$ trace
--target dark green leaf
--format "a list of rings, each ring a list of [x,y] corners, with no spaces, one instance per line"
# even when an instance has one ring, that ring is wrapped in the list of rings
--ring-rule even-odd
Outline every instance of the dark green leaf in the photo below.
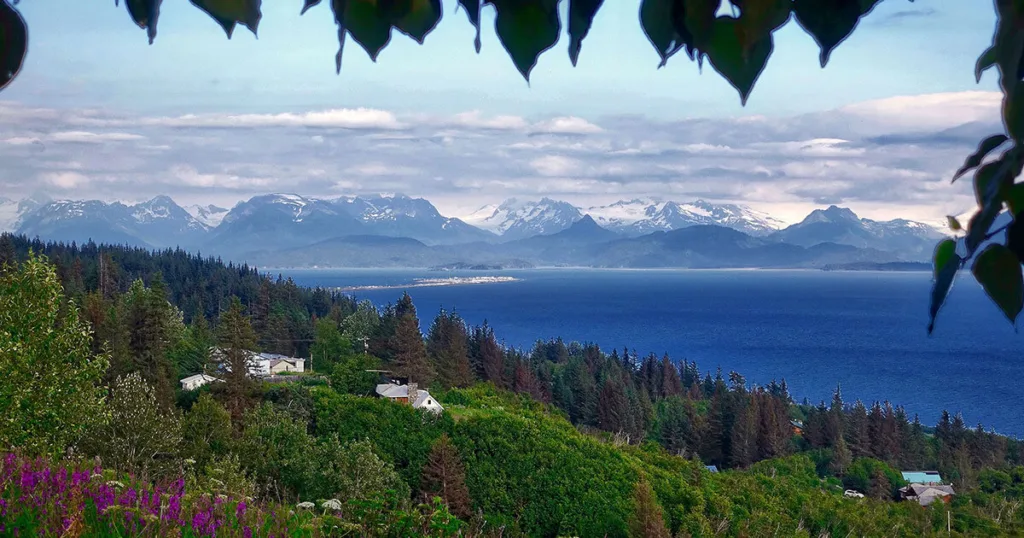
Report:
[[[480,18],[481,0],[459,0],[459,4],[463,7],[466,12],[470,22],[475,27],[476,33],[474,44],[477,54],[481,51],[480,29]]]
[[[159,15],[159,10],[162,0],[125,0],[126,6],[130,15],[135,23],[142,29],[146,29],[150,44],[153,44],[157,31],[157,22]],[[116,5],[118,0],[115,0]]]
[[[984,249],[973,264],[972,271],[976,279],[983,287],[988,295],[999,307],[1013,324],[1024,306],[1024,280],[1021,263],[1017,256],[1005,246],[997,244],[991,244]]]
[[[962,226],[957,218],[953,216],[947,216],[948,224],[949,228],[954,232],[963,230]]]
[[[353,39],[361,45],[374,62],[380,53],[390,40],[392,25],[386,16],[378,8],[376,0],[347,0],[347,4],[344,19],[346,28]]]
[[[978,168],[974,175],[973,185],[977,203],[981,207],[998,197],[1002,176],[1008,169],[1004,161],[1000,160],[988,163]]]
[[[832,50],[850,35],[862,16],[867,14],[876,5],[879,0],[793,0],[793,11],[799,24],[815,39],[821,50],[819,59],[822,67],[826,66]]]
[[[230,39],[236,23],[242,24],[255,34],[257,33],[258,25],[261,18],[261,0],[190,0],[192,4],[204,11],[220,24]]]
[[[438,24],[442,16],[441,0],[401,0],[393,3],[390,12],[390,19],[395,28],[422,44],[425,38]]]
[[[8,4],[7,0],[0,0],[0,89],[6,87],[18,74],[23,64],[27,51],[27,28],[23,19],[18,11]]]
[[[300,13],[301,16],[303,14],[311,8],[319,4],[322,0],[305,0],[304,5]]]
[[[705,50],[713,38],[716,19],[716,14],[720,4],[719,0],[676,0],[672,6],[672,18],[677,34],[686,37],[686,43],[699,50]]]
[[[742,105],[744,105],[758,78],[764,69],[773,50],[773,36],[769,33],[759,41],[746,53],[739,39],[737,20],[727,17],[720,17],[716,20],[713,38],[707,51],[711,63],[715,70],[727,79],[733,87],[739,91]]]
[[[1016,216],[1024,212],[1024,183],[1019,183],[1011,186],[1007,193],[1006,201],[1012,215]]]
[[[557,41],[561,28],[558,12],[558,0],[486,0],[495,6],[497,12],[495,24],[497,34],[504,47],[509,54],[517,68],[528,82],[530,73],[535,65],[540,54],[554,46]]]
[[[991,226],[1000,213],[999,207],[993,204],[982,208],[975,213],[971,218],[968,225],[968,232],[965,238],[965,242],[968,252],[968,257],[973,254],[985,239]]]
[[[348,0],[331,0],[331,5],[338,28],[338,33],[339,49],[335,56],[336,64],[336,72],[340,73],[344,47],[347,32],[346,21],[346,16]],[[307,1],[305,9],[308,9],[320,1],[316,0],[311,3]]]
[[[790,17],[792,2],[788,0],[746,0],[742,5],[739,21],[740,42],[743,47],[751,47],[764,37],[768,33],[772,32],[786,23]]]
[[[933,258],[933,284],[930,307],[930,320],[928,328],[928,334],[933,332],[936,317],[945,300],[954,281],[962,261],[956,252],[956,242],[950,239],[944,239],[936,246]]]
[[[985,139],[980,143],[976,152],[968,157],[962,167],[955,174],[952,181],[954,182],[965,173],[974,168],[978,167],[987,155],[1008,140],[1008,137],[1002,134],[996,134]]]
[[[570,37],[569,54],[572,65],[576,67],[579,54],[581,49],[582,41],[587,35],[591,27],[593,19],[603,2],[603,0],[569,0],[569,13],[568,32]]]
[[[1017,215],[1007,230],[1007,246],[1015,255],[1021,263],[1024,263],[1024,215]]]
[[[988,69],[995,65],[997,58],[996,48],[990,47],[980,55],[976,62],[975,71],[976,82],[980,83],[983,73]]]
[[[693,45],[693,39],[689,32],[681,35],[673,23],[674,10],[673,5],[673,0],[643,0],[640,7],[640,22],[645,34],[660,56],[662,65],[685,45]]]

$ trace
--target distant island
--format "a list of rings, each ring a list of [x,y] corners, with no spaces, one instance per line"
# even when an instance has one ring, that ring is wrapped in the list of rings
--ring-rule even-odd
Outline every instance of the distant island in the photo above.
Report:
[[[930,263],[920,262],[886,262],[882,263],[868,262],[851,262],[853,263],[835,264],[829,264],[822,267],[822,271],[885,271],[902,272],[929,271],[933,268]]]

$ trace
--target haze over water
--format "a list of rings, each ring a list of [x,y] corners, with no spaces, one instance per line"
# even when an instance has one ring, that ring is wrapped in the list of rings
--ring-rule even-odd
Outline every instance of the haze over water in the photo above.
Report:
[[[472,325],[487,320],[505,344],[528,348],[538,339],[561,337],[567,341],[595,342],[608,352],[627,345],[642,355],[667,353],[675,360],[696,360],[701,370],[736,370],[754,384],[785,378],[795,399],[828,400],[839,382],[846,400],[889,400],[920,416],[925,425],[935,425],[943,409],[961,410],[968,425],[982,424],[1014,437],[1024,435],[1024,418],[1015,407],[1024,397],[1024,338],[1006,321],[968,274],[962,274],[941,314],[933,337],[926,334],[930,273],[783,271],[654,271],[554,269],[485,273],[516,276],[520,281],[476,285],[409,288],[425,331],[439,308],[455,309]],[[343,286],[386,285],[397,286],[445,274],[420,270],[291,270],[286,273],[302,285]],[[399,288],[357,291],[357,295],[380,305],[395,301],[404,290]]]

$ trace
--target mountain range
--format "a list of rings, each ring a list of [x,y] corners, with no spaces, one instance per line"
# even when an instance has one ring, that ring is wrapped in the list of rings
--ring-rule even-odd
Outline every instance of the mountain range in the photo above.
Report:
[[[786,227],[770,216],[739,205],[633,199],[603,206],[581,207],[549,198],[533,201],[510,199],[495,206],[486,206],[462,219],[444,216],[428,200],[401,195],[345,196],[328,200],[290,194],[267,194],[253,197],[228,209],[209,204],[181,207],[166,195],[132,205],[117,202],[53,200],[35,197],[17,202],[0,198],[0,228],[45,240],[130,244],[150,248],[179,247],[264,266],[379,267],[420,267],[474,265],[522,267],[532,265],[615,267],[814,267],[926,261],[940,233],[926,224],[906,220],[880,221],[861,219],[849,209],[833,206],[811,212],[802,222]]]

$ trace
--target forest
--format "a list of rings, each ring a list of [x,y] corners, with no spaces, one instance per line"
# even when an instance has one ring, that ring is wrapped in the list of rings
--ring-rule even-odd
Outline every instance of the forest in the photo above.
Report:
[[[0,237],[0,364],[9,375],[0,382],[0,449],[7,454],[0,468],[0,535],[113,535],[270,536],[736,536],[915,535],[939,533],[1013,535],[1023,532],[1024,471],[1019,441],[966,425],[959,414],[946,413],[931,427],[889,402],[845,402],[839,386],[830,402],[795,401],[784,380],[753,386],[737,372],[703,371],[694,362],[562,340],[538,341],[530,350],[507,347],[486,323],[472,327],[455,312],[438,311],[422,334],[419,314],[408,293],[383,307],[324,289],[305,289],[284,278],[181,251],[152,252],[127,247],[44,243],[6,234]],[[938,470],[958,491],[951,502],[925,507],[897,501],[903,470]],[[417,382],[446,407],[439,416],[371,396],[381,368]],[[246,375],[244,349],[311,358],[312,370],[283,383],[261,382]],[[226,371],[223,382],[184,392],[177,381],[190,374]],[[845,498],[846,488],[866,494],[866,499]]]

